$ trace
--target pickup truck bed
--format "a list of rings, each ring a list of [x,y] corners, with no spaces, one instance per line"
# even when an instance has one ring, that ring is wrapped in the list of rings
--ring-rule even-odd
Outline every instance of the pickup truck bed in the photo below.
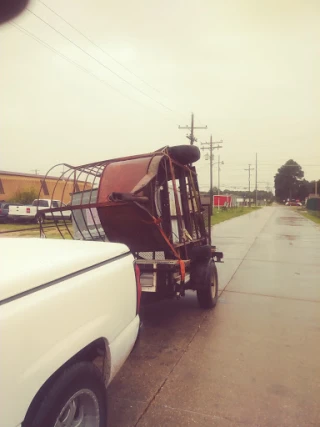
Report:
[[[46,220],[71,220],[71,211],[67,210],[61,211],[59,210],[52,213],[41,212],[51,207],[57,209],[66,207],[66,205],[59,200],[43,199],[35,199],[31,205],[27,205],[9,204],[8,218],[12,220],[35,221],[40,223]]]
[[[139,295],[137,291],[133,257],[125,245],[100,242],[66,241],[43,239],[1,239],[0,330],[1,343],[0,368],[1,381],[0,386],[0,398],[3,403],[0,419],[0,426],[11,427],[19,426],[27,419],[23,426],[33,426],[32,420],[35,402],[39,405],[40,415],[42,402],[45,395],[50,395],[51,387],[55,391],[54,383],[69,370],[78,367],[80,360],[87,364],[89,355],[103,353],[103,378],[107,386],[126,359],[133,347],[137,337],[140,323],[137,308]],[[44,418],[41,424],[50,427],[56,425]],[[53,396],[50,400],[52,406],[55,401]]]

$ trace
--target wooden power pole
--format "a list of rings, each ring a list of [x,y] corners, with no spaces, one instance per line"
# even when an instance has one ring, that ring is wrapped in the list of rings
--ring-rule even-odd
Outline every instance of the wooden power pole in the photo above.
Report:
[[[258,155],[256,152],[256,164],[255,173],[256,171],[255,176],[255,206],[257,206],[258,202]]]
[[[255,169],[251,167],[251,164],[249,164],[248,167],[249,168],[244,170],[248,171],[248,175],[249,179],[248,178],[249,186],[249,208],[251,205],[251,194],[250,196],[251,188],[251,171],[252,171]]]
[[[191,126],[179,126],[179,129],[186,129],[190,130],[190,135],[187,134],[186,137],[190,140],[190,144],[193,145],[195,144],[193,143],[197,141],[197,140],[194,135],[194,129],[207,129],[207,126],[197,127],[194,126],[194,115],[192,112],[191,117]]]
[[[222,145],[218,145],[224,142],[222,140],[218,142],[213,142],[212,138],[212,134],[210,137],[210,142],[201,143],[202,147],[200,148],[203,150],[208,149],[210,154],[209,156],[210,164],[210,206],[209,213],[210,217],[211,217],[213,210],[213,202],[214,204],[213,195],[213,150],[222,148]]]

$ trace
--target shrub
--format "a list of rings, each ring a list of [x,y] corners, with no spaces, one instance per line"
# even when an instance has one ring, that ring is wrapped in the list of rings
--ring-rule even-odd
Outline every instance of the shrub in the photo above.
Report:
[[[26,204],[30,204],[34,201],[33,200],[38,198],[38,191],[33,188],[29,188],[31,189],[23,190],[18,190],[15,194],[8,202],[15,203]]]

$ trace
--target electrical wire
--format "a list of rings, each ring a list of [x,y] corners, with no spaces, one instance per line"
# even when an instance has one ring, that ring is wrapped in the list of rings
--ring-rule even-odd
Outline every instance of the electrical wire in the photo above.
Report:
[[[122,67],[147,86],[149,87],[156,92],[157,92],[161,95],[162,95],[160,91],[146,81],[144,80],[127,67],[120,62],[111,55],[104,49],[100,46],[98,45],[81,31],[68,21],[62,16],[49,6],[41,0],[37,1],[49,10],[55,15],[68,25],[75,31],[88,41],[90,43],[110,58],[116,63]],[[184,117],[185,117],[185,113],[181,111],[175,111],[179,114]],[[169,110],[173,112],[174,110],[170,109]]]
[[[151,85],[140,77],[127,67],[119,61],[116,59],[104,49],[98,45],[81,31],[54,10],[41,0],[37,1],[42,4],[44,6],[63,21],[90,43],[110,58],[116,63],[131,74],[153,90],[157,92],[161,95],[160,91]]]
[[[129,82],[117,73],[111,69],[102,62],[89,53],[84,49],[66,36],[34,12],[28,8],[26,8],[26,10],[48,26],[62,37],[68,41],[84,53],[102,66],[121,80],[140,93],[151,100],[155,102],[164,108],[172,112],[173,110],[167,106],[153,98]]]
[[[55,15],[68,25],[75,31],[88,41],[90,43],[106,55],[116,63],[122,67],[124,69],[130,73],[144,84],[149,87],[156,92],[163,96],[159,90],[153,86],[136,74],[131,70],[115,58],[113,56],[87,36],[81,31],[68,21],[62,16],[49,6],[41,0],[37,1],[49,10]],[[180,115],[184,117],[186,113],[184,113],[181,111],[176,110],[176,112]],[[168,99],[169,98],[165,96],[165,98],[167,98]]]
[[[82,66],[50,45],[22,26],[13,21],[9,23],[11,25],[26,35],[27,35],[53,52],[70,63],[74,65],[79,69],[97,80],[101,83],[124,97],[137,104],[144,108],[148,108],[136,100],[123,93],[114,87],[104,80],[95,75],[93,72]]]

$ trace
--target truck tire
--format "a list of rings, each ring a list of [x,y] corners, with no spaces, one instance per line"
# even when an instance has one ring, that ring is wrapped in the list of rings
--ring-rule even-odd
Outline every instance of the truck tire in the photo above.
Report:
[[[27,420],[23,423],[23,427],[52,427],[68,425],[69,426],[77,425],[85,427],[106,427],[107,423],[107,417],[106,390],[102,374],[96,366],[89,362],[79,362],[67,368],[59,375],[46,392],[31,420]]]
[[[198,246],[192,247],[189,253],[190,258],[193,263],[193,261],[202,260],[206,260],[210,259],[212,255],[211,250],[211,246],[209,245],[205,245],[201,246]]]
[[[168,148],[168,152],[171,157],[175,160],[183,165],[188,165],[186,164],[194,163],[200,159],[200,152],[199,148],[193,145],[182,145],[178,146],[173,146]]]
[[[200,307],[206,309],[211,309],[215,307],[217,303],[218,297],[218,276],[217,269],[215,263],[211,258],[207,261],[200,261],[195,264],[192,268],[191,273],[191,278],[196,284],[197,296],[198,302]]]

